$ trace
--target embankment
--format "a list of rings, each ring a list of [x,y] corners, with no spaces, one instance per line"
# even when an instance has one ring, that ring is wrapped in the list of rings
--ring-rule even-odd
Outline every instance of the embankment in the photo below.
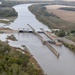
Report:
[[[64,38],[62,38],[62,41],[63,45],[70,49],[71,51],[75,52],[75,42],[72,41],[68,39]]]
[[[74,24],[61,19],[61,18],[54,14],[53,12],[49,13],[47,11],[45,6],[48,4],[35,4],[30,6],[29,5],[29,10],[35,15],[38,20],[46,25],[50,28],[54,28],[52,29],[57,28],[58,30],[58,28],[62,30],[63,29],[64,30],[68,30],[66,31],[70,30],[75,28],[75,25]],[[67,28],[68,28],[69,29],[67,29]]]
[[[8,45],[7,43],[3,42],[0,41],[0,74],[3,75],[43,75],[41,72],[41,71],[34,67],[33,63],[30,61],[31,57],[26,53],[27,54],[21,54],[23,53],[19,51],[22,49],[18,48],[15,48]]]

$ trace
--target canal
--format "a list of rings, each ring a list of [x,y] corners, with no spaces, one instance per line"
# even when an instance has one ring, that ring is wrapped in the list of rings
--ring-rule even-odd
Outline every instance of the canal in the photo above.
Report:
[[[32,33],[25,33],[19,34],[15,33],[17,34],[11,33],[15,35],[15,37],[19,40],[17,41],[13,41],[9,40],[9,44],[12,46],[21,47],[21,45],[26,45],[29,50],[33,56],[37,61],[43,70],[44,70],[45,74],[50,75],[75,75],[75,54],[72,52],[67,48],[63,45],[62,46],[62,47],[57,46],[52,44],[53,47],[60,53],[60,57],[58,58],[53,54],[51,50],[50,50],[44,45],[43,45],[38,37]],[[47,30],[48,28],[48,27],[38,21],[32,13],[28,10],[28,6],[32,5],[30,4],[21,4],[23,5],[18,5],[14,6],[15,9],[18,13],[18,18],[12,23],[8,26],[5,26],[13,29],[17,29],[16,30],[19,28],[27,28],[31,29],[30,28],[27,24],[29,24],[38,31],[40,28],[43,28]],[[8,35],[12,35],[10,34],[0,34],[0,39],[4,41],[7,39],[5,39]],[[48,39],[45,35],[41,35],[45,38]]]

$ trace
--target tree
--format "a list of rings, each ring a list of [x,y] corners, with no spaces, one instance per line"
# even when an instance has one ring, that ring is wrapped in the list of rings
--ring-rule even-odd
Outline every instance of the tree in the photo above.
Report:
[[[65,34],[64,30],[61,30],[58,35],[60,37],[64,37],[65,35]]]

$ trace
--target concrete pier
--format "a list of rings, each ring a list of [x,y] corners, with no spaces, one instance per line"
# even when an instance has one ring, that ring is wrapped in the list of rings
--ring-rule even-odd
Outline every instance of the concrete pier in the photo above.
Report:
[[[48,41],[45,42],[47,43],[45,43],[48,48],[58,57],[59,57],[59,55],[58,51],[57,51],[52,47]]]
[[[59,40],[55,40],[55,38],[54,38],[50,35],[42,28],[41,30],[43,31],[45,35],[51,39],[53,42],[54,40],[55,45],[60,46],[62,46],[62,42],[57,41]]]
[[[34,34],[40,39],[42,43],[48,47],[58,58],[59,56],[59,52],[54,49],[50,44],[49,42],[44,39],[43,38],[41,35],[39,35],[38,31],[37,33],[35,29],[28,24],[32,29]]]

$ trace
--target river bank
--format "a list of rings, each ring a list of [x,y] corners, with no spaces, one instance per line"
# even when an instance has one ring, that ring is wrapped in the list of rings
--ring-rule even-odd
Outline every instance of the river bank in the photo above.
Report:
[[[10,1],[2,1],[2,4],[0,4],[0,23],[4,23],[7,24],[14,21],[18,16],[18,14],[13,7],[14,6],[19,4],[23,4],[26,3],[24,4],[28,3],[24,1],[14,1],[16,2]],[[5,21],[5,19],[6,19],[6,20]]]
[[[47,75],[43,73],[45,72],[43,70],[38,63],[31,53],[29,51],[27,47],[26,46],[22,46],[24,47],[24,50],[21,50],[25,52],[25,54],[26,54],[30,57],[30,61],[37,70],[41,71],[41,75]]]
[[[71,50],[71,51],[75,53],[75,42],[64,37],[60,39],[62,40],[62,42],[64,45],[65,46]]]
[[[18,33],[18,30],[15,30],[8,28],[1,27],[0,29],[0,33]]]
[[[12,22],[17,18],[18,14],[13,7],[12,9],[12,6],[10,7],[8,7],[8,3],[5,4],[5,2],[2,2],[2,4],[0,4],[0,23],[4,23],[7,24],[11,22]]]
[[[39,75],[44,75],[42,74],[40,69],[35,68],[30,59],[32,58],[28,55],[28,53],[23,54],[19,51],[22,51],[22,49],[18,48],[15,47],[15,48],[8,45],[7,43],[3,42],[0,41],[0,50],[1,48],[0,53],[0,73],[1,75],[6,74],[11,75],[9,74],[22,75],[20,74],[25,75],[23,74],[32,75],[30,74],[36,75],[34,74]]]
[[[47,8],[45,6],[48,4],[35,4],[33,5],[32,5],[28,7],[29,9],[35,16],[38,20],[49,27],[49,28],[54,29],[58,29],[62,30],[69,31],[75,28],[75,25],[74,24],[67,21],[63,20],[52,12],[50,13],[47,12]],[[68,30],[67,28],[68,26]]]

